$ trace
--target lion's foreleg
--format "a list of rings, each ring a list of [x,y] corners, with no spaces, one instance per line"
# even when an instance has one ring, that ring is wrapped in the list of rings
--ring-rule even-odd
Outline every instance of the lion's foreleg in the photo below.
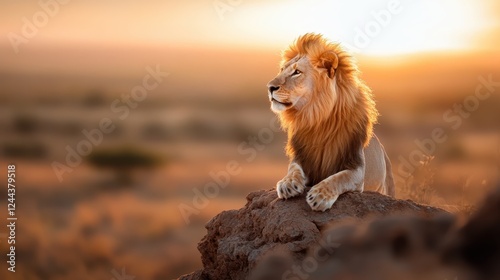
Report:
[[[283,179],[278,182],[276,187],[277,193],[279,198],[284,199],[296,196],[303,193],[307,181],[304,173],[300,165],[295,162],[291,162],[289,166],[287,175]]]
[[[365,162],[363,153],[361,150],[362,162],[357,168],[350,170],[344,170],[328,177],[312,187],[307,196],[307,201],[311,208],[316,211],[323,211],[330,209],[340,195],[349,191],[363,191],[364,183]]]

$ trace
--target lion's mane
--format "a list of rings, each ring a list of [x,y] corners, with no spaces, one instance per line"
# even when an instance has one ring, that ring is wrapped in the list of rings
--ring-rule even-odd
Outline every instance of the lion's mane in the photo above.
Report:
[[[351,56],[338,44],[326,41],[320,34],[307,34],[300,37],[282,53],[282,65],[299,55],[308,57],[312,65],[326,65],[332,67],[336,66],[331,77],[315,70],[314,77],[314,91],[307,105],[299,110],[294,108],[281,112],[279,116],[282,125],[288,134],[287,152],[288,156],[300,164],[309,180],[307,185],[314,185],[329,176],[342,170],[355,168],[361,163],[360,148],[365,147],[372,136],[373,125],[377,119],[378,113],[375,107],[370,88],[359,78],[359,71]]]

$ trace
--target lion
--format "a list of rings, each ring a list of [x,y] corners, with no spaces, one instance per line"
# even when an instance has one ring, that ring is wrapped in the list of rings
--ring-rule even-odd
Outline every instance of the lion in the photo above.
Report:
[[[272,111],[278,115],[282,127],[287,133],[286,153],[290,160],[287,175],[275,185],[279,199],[286,199],[300,195],[310,186],[306,200],[314,211],[323,211],[330,209],[340,195],[346,192],[367,190],[376,191],[386,195],[394,196],[395,192],[390,161],[382,145],[373,133],[373,125],[377,122],[378,113],[369,87],[360,79],[358,69],[352,58],[339,44],[329,42],[320,34],[308,33],[300,37],[282,53],[281,69],[276,77],[268,83],[268,93]]]

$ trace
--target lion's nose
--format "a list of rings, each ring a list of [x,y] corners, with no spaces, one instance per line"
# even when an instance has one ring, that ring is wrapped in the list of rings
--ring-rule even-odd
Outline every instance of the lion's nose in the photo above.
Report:
[[[271,86],[269,87],[269,91],[272,95],[274,92],[275,91],[279,90],[280,87],[278,86]]]

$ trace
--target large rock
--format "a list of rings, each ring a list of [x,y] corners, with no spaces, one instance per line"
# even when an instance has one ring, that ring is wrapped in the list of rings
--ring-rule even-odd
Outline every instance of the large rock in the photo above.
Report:
[[[248,195],[246,206],[238,210],[225,211],[216,216],[206,225],[207,234],[198,245],[204,267],[202,270],[183,276],[178,279],[247,279],[252,271],[261,263],[269,264],[269,258],[276,255],[285,256],[292,263],[300,263],[310,254],[311,248],[317,246],[324,232],[332,226],[342,224],[348,221],[352,222],[390,215],[409,215],[427,218],[445,212],[433,207],[420,205],[410,201],[399,200],[376,193],[371,192],[357,193],[356,192],[343,194],[329,211],[321,212],[312,211],[303,196],[284,201],[278,199],[275,190],[254,192]],[[282,261],[278,265],[288,266]]]
[[[443,258],[449,263],[460,267],[464,267],[468,275],[472,275],[471,279],[500,279],[500,183],[495,191],[486,196],[486,200],[463,227],[458,229],[449,242],[446,247]]]

